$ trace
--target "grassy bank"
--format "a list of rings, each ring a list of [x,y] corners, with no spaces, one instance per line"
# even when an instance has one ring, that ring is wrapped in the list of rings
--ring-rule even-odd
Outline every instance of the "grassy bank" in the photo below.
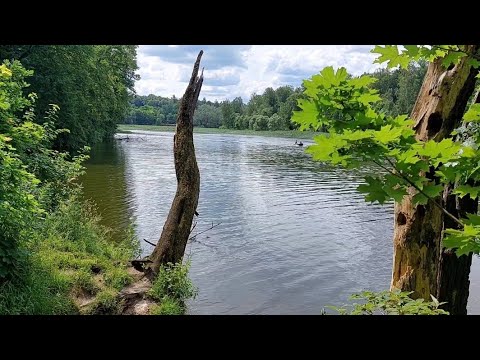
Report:
[[[57,211],[47,215],[45,221],[33,231],[31,240],[24,248],[26,256],[19,269],[20,276],[15,281],[7,281],[0,285],[0,315],[60,315],[83,314],[81,315],[121,314],[122,307],[117,294],[134,280],[127,266],[130,260],[138,257],[140,253],[139,243],[132,230],[125,232],[123,238],[113,241],[109,235],[111,230],[100,225],[94,208],[88,203],[84,203],[74,197],[61,204]],[[178,315],[186,313],[185,300],[196,296],[196,290],[188,277],[189,264],[162,267],[158,277],[148,295],[156,304],[150,311],[150,315]]]
[[[290,138],[299,139],[311,139],[318,134],[312,131],[283,130],[269,131],[242,130],[213,128],[206,128],[194,127],[194,133],[205,134],[220,134],[243,135]],[[117,132],[120,133],[128,133],[134,130],[154,131],[165,132],[175,132],[175,126],[163,126],[141,125],[133,125],[119,124]]]
[[[7,282],[0,286],[0,314],[109,314],[118,312],[117,293],[132,280],[127,271],[128,260],[137,256],[139,249],[132,232],[128,232],[121,241],[115,243],[110,240],[107,229],[99,225],[99,219],[90,205],[82,203],[74,197],[59,206],[58,210],[48,215],[45,221],[32,234],[33,238],[25,247],[28,256],[22,264],[20,269],[22,276],[11,282]]]

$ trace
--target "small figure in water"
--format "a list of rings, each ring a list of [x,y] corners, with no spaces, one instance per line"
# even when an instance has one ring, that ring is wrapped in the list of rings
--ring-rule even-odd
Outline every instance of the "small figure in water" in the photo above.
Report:
[[[295,145],[302,146],[303,146],[303,143],[301,141],[299,142],[298,143],[296,139],[295,144]]]

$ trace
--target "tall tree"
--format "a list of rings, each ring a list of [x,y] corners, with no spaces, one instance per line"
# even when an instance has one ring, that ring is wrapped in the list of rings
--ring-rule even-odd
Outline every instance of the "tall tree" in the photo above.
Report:
[[[15,59],[21,59],[26,68],[35,70],[29,90],[38,94],[36,106],[37,119],[41,119],[52,103],[57,104],[60,108],[56,122],[57,128],[65,128],[70,131],[62,133],[56,141],[56,148],[74,150],[112,136],[116,129],[117,122],[124,118],[127,112],[129,96],[133,93],[134,81],[139,77],[134,73],[137,69],[136,58],[136,46],[123,45],[3,45],[0,48],[0,58]]]

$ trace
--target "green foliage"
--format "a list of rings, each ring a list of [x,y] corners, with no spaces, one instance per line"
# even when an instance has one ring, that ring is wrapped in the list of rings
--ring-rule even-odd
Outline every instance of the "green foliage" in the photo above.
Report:
[[[212,105],[206,104],[201,104],[196,110],[194,114],[194,126],[197,126],[209,128],[218,128],[222,121],[222,113],[221,109]]]
[[[463,119],[466,122],[480,122],[480,104],[476,103],[474,104],[472,104],[468,111],[464,114]]]
[[[387,45],[382,47],[377,45],[371,52],[381,55],[373,62],[378,63],[382,63],[386,62],[388,68],[399,66],[406,69],[411,61],[417,61],[421,59],[425,59],[429,61],[433,61],[437,59],[442,59],[442,65],[446,68],[459,62],[461,58],[466,57],[465,46],[459,45],[405,45],[403,50],[399,50],[398,45]],[[472,65],[476,66],[476,62],[471,62]]]
[[[111,289],[105,289],[98,293],[93,304],[88,308],[88,314],[95,315],[115,315],[120,314],[120,306],[121,304],[117,296],[118,292]]]
[[[204,99],[200,101],[194,115],[194,126],[210,128],[249,129],[256,131],[273,130],[292,130],[296,126],[290,122],[292,111],[298,108],[296,101],[299,97],[301,92],[300,88],[295,90],[289,86],[283,86],[276,89],[267,88],[262,95],[253,94],[248,104],[244,104],[242,98],[238,97],[232,100],[226,100],[220,103],[208,101]],[[131,101],[129,113],[124,120],[124,124],[153,125],[167,125],[175,124],[178,111],[179,100],[174,96],[170,98],[152,95],[145,96],[135,96]]]
[[[439,303],[437,299],[431,295],[432,301],[428,302],[423,299],[418,299],[414,300],[409,297],[414,292],[403,292],[397,290],[393,291],[386,291],[375,293],[376,292],[365,291],[351,296],[349,300],[362,300],[362,303],[355,303],[352,305],[346,305],[342,307],[328,306],[328,308],[336,311],[341,315],[448,315],[449,313],[439,308],[445,302]],[[349,313],[349,308],[351,309]]]
[[[180,263],[175,264],[169,263],[166,265],[161,266],[157,278],[148,294],[153,298],[162,301],[166,296],[176,300],[182,304],[189,298],[195,298],[197,294],[197,290],[192,283],[188,276],[190,265],[189,261],[184,265]]]
[[[48,112],[51,104],[57,104],[61,110],[54,120],[55,128],[61,129],[68,128],[69,132],[62,132],[55,140],[55,149],[75,151],[101,140],[112,136],[116,129],[117,121],[124,118],[128,110],[129,98],[133,91],[134,81],[139,77],[134,73],[137,68],[136,59],[136,46],[128,45],[0,45],[0,59],[20,59],[26,68],[33,69],[34,73],[30,80],[30,90],[38,94],[37,104],[34,112],[38,119],[34,121],[42,125],[44,114]]]
[[[184,306],[177,300],[169,296],[165,296],[160,304],[156,304],[152,306],[149,312],[152,315],[183,315],[185,312]]]
[[[80,187],[76,181],[83,172],[83,163],[87,157],[88,148],[84,148],[76,156],[53,150],[56,140],[64,134],[70,134],[69,130],[57,129],[62,113],[57,105],[48,105],[44,116],[39,122],[36,115],[37,99],[42,98],[34,93],[25,96],[23,91],[29,86],[25,79],[33,73],[28,71],[17,61],[5,61],[0,67],[0,314],[64,314],[77,312],[71,296],[116,291],[131,280],[125,269],[127,261],[138,254],[138,243],[135,247],[131,231],[125,234],[126,240],[117,245],[109,241],[108,231],[97,224],[98,220],[90,205],[79,202]],[[9,47],[0,46],[0,53]],[[99,281],[98,276],[105,280]]]
[[[37,228],[26,248],[30,255],[27,261],[21,262],[19,276],[0,285],[0,314],[74,314],[79,312],[73,301],[72,296],[95,296],[93,305],[88,309],[89,313],[116,313],[116,295],[121,286],[127,284],[131,281],[126,265],[130,259],[135,258],[139,255],[139,244],[131,232],[127,232],[118,242],[113,242],[107,237],[108,231],[99,224],[99,218],[91,205],[82,203],[77,198],[72,198],[61,203],[56,211],[46,215],[46,219]]]
[[[377,105],[380,101],[377,90],[371,88],[377,79],[366,74],[356,78],[347,77],[346,69],[341,68],[336,71],[331,67],[327,67],[318,74],[304,81],[304,98],[297,101],[301,111],[295,111],[292,120],[300,125],[300,129],[326,129],[328,133],[319,135],[314,138],[315,144],[306,148],[315,160],[357,169],[365,164],[375,164],[378,168],[376,175],[365,177],[365,184],[359,186],[358,190],[366,194],[366,201],[382,203],[393,200],[400,202],[412,186],[415,192],[413,199],[414,205],[422,205],[439,197],[443,192],[446,185],[451,183],[458,184],[453,192],[462,196],[477,197],[479,188],[466,185],[467,181],[480,181],[480,152],[476,144],[470,144],[448,138],[437,142],[433,140],[423,142],[416,139],[412,120],[405,115],[392,116],[384,112]],[[464,52],[461,46],[443,46],[439,47],[418,47],[406,46],[404,50],[398,50],[396,46],[376,47],[373,52],[381,54],[377,62],[388,62],[389,66],[400,65],[404,68],[408,68],[406,60],[425,58],[432,60],[444,57],[445,64],[452,62],[456,63],[462,57],[456,52]],[[456,248],[458,256],[472,251],[479,254],[480,224],[465,227],[461,230],[446,230],[444,242],[445,246]],[[474,104],[466,113],[467,120],[475,121],[478,109]]]
[[[374,105],[374,109],[395,117],[401,114],[409,114],[413,107],[422,84],[424,76],[426,72],[427,66],[425,61],[420,61],[416,63],[410,63],[407,69],[400,68],[395,70],[387,69],[380,69],[371,74],[377,81],[372,83],[371,87],[378,90],[382,99]]]

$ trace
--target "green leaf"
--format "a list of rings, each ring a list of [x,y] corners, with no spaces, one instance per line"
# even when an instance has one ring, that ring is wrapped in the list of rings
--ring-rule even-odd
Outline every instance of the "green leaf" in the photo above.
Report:
[[[373,103],[377,102],[381,100],[381,98],[378,93],[368,92],[370,93],[365,93],[361,95],[357,98],[358,102],[362,103],[362,104],[367,106],[371,103]]]
[[[463,230],[450,229],[446,229],[444,233],[445,235],[443,241],[444,246],[451,248],[456,248],[456,255],[459,256],[471,253],[469,252],[479,253],[480,249],[480,244],[478,241],[480,234],[480,227],[475,225],[465,224]]]
[[[477,151],[473,148],[469,146],[465,146],[461,148],[460,155],[465,158],[471,158],[476,156],[477,155]]]
[[[469,60],[468,58],[468,64],[472,66],[472,67],[476,69],[480,67],[480,61],[479,61],[475,59],[470,58]]]
[[[469,185],[460,185],[454,189],[453,193],[457,195],[461,198],[465,197],[466,195],[470,195],[470,199],[471,197],[473,199],[477,197],[479,192],[480,192],[480,187],[473,187]]]
[[[397,141],[399,140],[403,130],[402,128],[393,128],[393,130],[391,125],[386,125],[381,127],[380,131],[375,131],[373,134],[374,139],[383,144],[387,144],[391,142]]]
[[[383,183],[378,179],[374,178],[368,175],[364,180],[368,183],[357,186],[357,191],[364,193],[367,193],[366,198],[365,196],[366,201],[373,202],[377,201],[382,204],[389,198],[388,194],[383,190]]]
[[[480,104],[476,103],[474,105],[473,103],[465,114],[464,113],[463,120],[466,122],[476,122],[480,121]]]
[[[404,45],[404,46],[406,50],[405,54],[413,59],[415,59],[419,54],[419,50],[420,50],[419,46],[415,45]]]
[[[418,205],[423,205],[427,204],[429,199],[433,199],[436,197],[443,191],[444,187],[441,185],[424,185],[422,191],[423,193],[419,192],[415,195],[413,196],[412,200],[415,206]]]
[[[345,130],[343,134],[343,139],[350,141],[356,141],[365,139],[372,138],[373,132],[372,130],[361,131],[357,131]]]
[[[426,205],[428,202],[429,198],[424,195],[420,192],[413,196],[412,200],[415,206],[420,205]]]
[[[430,184],[425,186],[424,186],[422,190],[426,195],[432,198],[434,198],[438,196],[444,190],[444,186],[439,184],[439,185]]]
[[[446,68],[447,68],[452,64],[456,65],[457,64],[458,64],[461,59],[462,58],[466,56],[467,56],[467,54],[463,52],[451,51],[449,51],[446,56],[442,59],[442,65]]]
[[[307,153],[312,154],[314,160],[321,161],[330,161],[334,153],[336,153],[338,149],[348,146],[348,143],[339,136],[335,134],[330,134],[330,136],[323,135],[319,135],[314,138],[316,144],[312,145],[307,148]]]
[[[302,99],[298,99],[298,105],[302,110],[293,112],[292,121],[299,123],[301,125],[301,129],[307,129],[311,127],[316,130],[321,125],[317,119],[319,113],[316,105],[313,101]]]
[[[400,161],[406,164],[414,164],[421,160],[420,159],[417,155],[417,151],[414,149],[410,149],[401,153],[398,157],[398,161]]]
[[[362,75],[362,76],[351,79],[348,81],[349,85],[354,87],[355,88],[359,88],[366,87],[371,84],[375,83],[378,79],[375,78],[367,75]]]
[[[464,224],[480,226],[480,216],[475,214],[467,213],[467,218],[469,219],[462,219],[462,221]]]
[[[408,194],[405,188],[403,187],[390,187],[386,186],[385,188],[384,186],[384,190],[389,197],[393,198],[396,202],[400,203],[403,199],[404,196]]]
[[[321,71],[319,75],[312,77],[312,81],[318,86],[321,86],[327,88],[338,86],[341,82],[346,80],[348,73],[344,67],[339,68],[335,74],[335,72],[332,66],[328,66]]]
[[[376,53],[381,55],[373,63],[380,63],[387,62],[387,68],[391,68],[393,67],[400,66],[405,69],[407,68],[410,61],[409,57],[405,54],[400,54],[398,50],[398,45],[387,45],[384,47],[378,45],[370,52]]]

